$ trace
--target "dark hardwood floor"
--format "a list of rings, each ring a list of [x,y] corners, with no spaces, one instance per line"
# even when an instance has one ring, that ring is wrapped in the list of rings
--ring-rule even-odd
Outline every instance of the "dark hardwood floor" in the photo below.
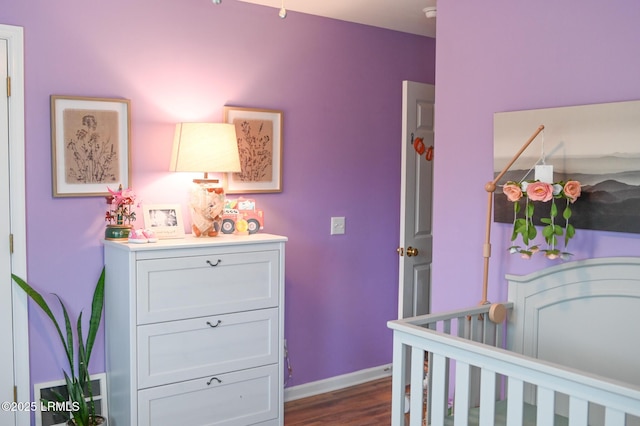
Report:
[[[329,425],[350,426],[384,426],[390,424],[391,416],[391,377],[373,381],[363,384],[315,396],[292,401],[285,403],[285,415],[284,420],[285,426],[325,426]]]

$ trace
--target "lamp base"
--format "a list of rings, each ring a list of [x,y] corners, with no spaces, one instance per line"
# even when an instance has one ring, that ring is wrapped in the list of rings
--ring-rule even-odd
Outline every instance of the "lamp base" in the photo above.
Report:
[[[192,230],[195,237],[214,237],[218,235],[221,229],[222,221],[222,215],[224,211],[225,199],[225,195],[224,190],[220,183],[217,179],[194,179],[192,187],[190,191],[189,208],[192,221]]]

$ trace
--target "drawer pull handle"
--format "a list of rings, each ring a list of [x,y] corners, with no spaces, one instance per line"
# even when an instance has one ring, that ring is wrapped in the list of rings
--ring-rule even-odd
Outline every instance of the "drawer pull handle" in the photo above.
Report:
[[[222,322],[221,320],[220,321],[219,319],[215,325],[208,321],[205,323],[208,325],[212,328],[215,328],[219,326]]]
[[[215,262],[217,263],[213,263],[209,260],[206,261],[206,263],[210,265],[212,267],[218,266],[221,262],[221,259],[219,259]]]
[[[216,377],[212,377],[207,383],[208,386],[211,385],[211,384],[215,379],[218,383],[219,384],[223,382],[218,378]]]

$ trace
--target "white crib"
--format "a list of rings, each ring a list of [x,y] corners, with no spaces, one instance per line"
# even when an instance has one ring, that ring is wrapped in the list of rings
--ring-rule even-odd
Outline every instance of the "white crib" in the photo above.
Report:
[[[507,276],[509,283],[508,301],[504,303],[508,314],[503,324],[495,324],[488,319],[490,304],[446,313],[428,315],[388,322],[394,334],[392,402],[392,426],[406,425],[405,408],[409,408],[410,426],[435,425],[571,425],[640,425],[640,257],[592,259],[561,264],[526,276]],[[424,363],[428,359],[428,387],[423,387]],[[408,381],[411,407],[404,407]]]

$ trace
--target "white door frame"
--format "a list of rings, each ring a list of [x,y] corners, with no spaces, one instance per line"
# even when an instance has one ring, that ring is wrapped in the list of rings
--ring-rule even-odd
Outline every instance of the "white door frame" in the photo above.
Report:
[[[27,275],[26,234],[26,215],[25,154],[24,95],[24,40],[22,27],[5,25],[0,24],[0,38],[7,40],[8,44],[8,74],[11,79],[11,95],[9,99],[9,146],[10,178],[11,231],[13,235],[13,254],[11,260],[12,272],[26,279]],[[13,335],[14,371],[17,390],[17,402],[30,402],[29,350],[27,298],[26,293],[13,283],[12,301],[13,307]],[[26,426],[30,425],[30,414],[27,410],[17,413],[17,426]]]

